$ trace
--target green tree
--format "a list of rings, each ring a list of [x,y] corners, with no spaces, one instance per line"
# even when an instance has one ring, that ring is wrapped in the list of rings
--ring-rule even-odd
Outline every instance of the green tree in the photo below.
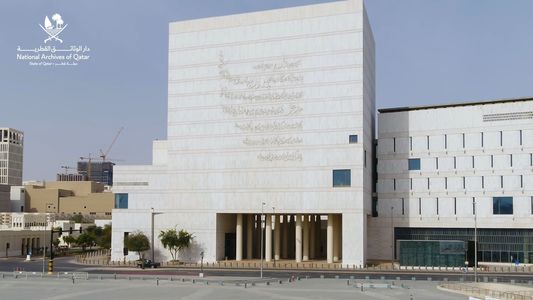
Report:
[[[139,257],[139,259],[142,259],[142,252],[146,251],[150,249],[150,243],[148,237],[141,232],[135,232],[135,233],[128,235],[128,237],[124,240],[124,244],[126,248],[130,250],[138,253]]]
[[[68,236],[63,236],[63,240],[67,245],[70,248],[72,244],[75,244],[77,240],[74,236],[70,235],[66,235]]]
[[[89,248],[93,246],[95,242],[95,238],[94,235],[86,232],[79,235],[75,243],[82,247],[82,250],[85,251],[86,247],[90,247]]]
[[[170,229],[166,231],[160,231],[159,238],[165,249],[168,249],[170,253],[173,260],[177,260],[177,256],[180,251],[184,249],[189,247],[193,239],[193,235],[182,229],[178,232],[176,232],[176,229]]]
[[[74,214],[76,215],[71,216],[70,220],[75,222],[76,223],[83,223],[84,219],[83,215],[79,214]]]
[[[111,247],[111,243],[112,229],[111,225],[107,224],[109,225],[105,225],[101,232],[100,237],[99,235],[96,242],[98,246],[104,249],[110,249]]]

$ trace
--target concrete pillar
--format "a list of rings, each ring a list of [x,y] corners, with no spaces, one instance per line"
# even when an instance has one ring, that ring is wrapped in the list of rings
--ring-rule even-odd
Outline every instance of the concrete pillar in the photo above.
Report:
[[[315,215],[311,215],[310,225],[309,240],[309,258],[311,259],[315,259],[316,257],[316,251],[315,253],[316,247],[315,241],[316,235],[316,224]]]
[[[288,254],[289,234],[289,230],[288,215],[284,215],[283,217],[282,230],[282,258],[286,259],[288,258]]]
[[[309,247],[310,241],[309,243],[310,235],[309,217],[308,215],[304,215],[303,224],[303,261],[308,261],[309,259]]]
[[[274,237],[274,257],[275,261],[280,259],[280,252],[281,244],[280,246],[281,240],[281,225],[280,221],[281,215],[276,215],[275,218]]]
[[[272,258],[272,215],[268,214],[266,215],[265,226],[265,260],[266,262],[270,262]]]
[[[253,215],[249,214],[247,216],[247,248],[246,246],[247,254],[247,259],[253,259],[253,235],[254,225]]]
[[[243,248],[243,218],[242,214],[237,214],[236,231],[236,258],[237,262],[242,260]]]
[[[260,258],[261,254],[261,215],[257,214],[255,220],[256,225],[255,234],[255,258]]]
[[[334,236],[333,215],[331,214],[328,215],[327,228],[327,262],[329,263],[333,263],[333,234]]]
[[[334,226],[333,235],[333,260],[334,262],[338,262],[340,258],[340,226],[339,217],[338,215],[334,215],[333,220],[333,228]]]
[[[295,258],[296,262],[301,262],[302,260],[302,216],[299,214],[296,215],[295,226]]]

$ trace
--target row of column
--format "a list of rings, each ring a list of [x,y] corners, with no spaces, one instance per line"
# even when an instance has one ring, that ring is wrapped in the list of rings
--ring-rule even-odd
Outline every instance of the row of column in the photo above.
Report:
[[[300,214],[292,215],[266,214],[264,226],[264,256],[265,261],[278,260],[282,258],[288,258],[290,240],[289,228],[294,222],[294,255],[296,262],[307,261],[318,257],[317,252],[321,252],[322,243],[321,238],[321,215],[315,215]],[[246,248],[246,256],[249,260],[253,258],[253,250],[254,230],[256,236],[260,233],[261,223],[261,215],[249,215],[237,214],[236,225],[236,260],[239,261],[243,259],[243,239],[244,217],[246,216],[247,229],[246,238],[247,243]],[[340,260],[342,240],[342,232],[341,215],[329,214],[327,220],[326,258],[328,263],[336,262]],[[260,237],[256,243],[261,241]],[[274,224],[272,229],[273,220]]]

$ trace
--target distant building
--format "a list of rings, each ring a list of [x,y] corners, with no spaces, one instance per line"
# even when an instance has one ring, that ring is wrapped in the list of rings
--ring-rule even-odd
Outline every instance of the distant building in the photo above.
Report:
[[[80,161],[77,165],[78,174],[84,176],[89,180],[111,186],[113,183],[113,169],[114,163],[110,162],[91,162],[89,171],[89,163],[87,162]]]
[[[42,247],[46,245],[45,241],[49,236],[49,231],[53,226],[55,219],[54,214],[40,213],[0,213],[0,257],[16,256],[42,253]]]
[[[55,213],[61,215],[70,215],[79,214],[102,218],[106,216],[109,218],[114,205],[114,197],[113,193],[105,191],[104,184],[89,181],[75,182],[46,182],[39,185],[31,185],[25,186],[25,201],[26,205],[25,212],[38,212]]]
[[[84,174],[57,174],[57,181],[87,181],[87,176]]]
[[[25,190],[24,186],[11,186],[10,193],[10,198],[11,212],[24,212],[24,209],[26,205],[25,202]]]
[[[0,185],[0,212],[11,212],[10,195],[10,191],[11,187],[8,185]]]
[[[23,156],[23,147],[24,135],[22,131],[10,128],[0,128],[0,185],[22,185]]]

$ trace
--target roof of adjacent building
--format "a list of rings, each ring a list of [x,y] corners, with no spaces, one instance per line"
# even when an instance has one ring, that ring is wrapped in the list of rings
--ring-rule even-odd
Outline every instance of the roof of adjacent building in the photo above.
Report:
[[[410,111],[417,110],[436,109],[440,108],[457,107],[465,106],[482,105],[503,103],[514,102],[532,101],[533,97],[522,97],[518,98],[510,98],[487,100],[477,101],[452,103],[433,105],[411,106],[391,108],[378,109],[379,113],[388,113]]]

